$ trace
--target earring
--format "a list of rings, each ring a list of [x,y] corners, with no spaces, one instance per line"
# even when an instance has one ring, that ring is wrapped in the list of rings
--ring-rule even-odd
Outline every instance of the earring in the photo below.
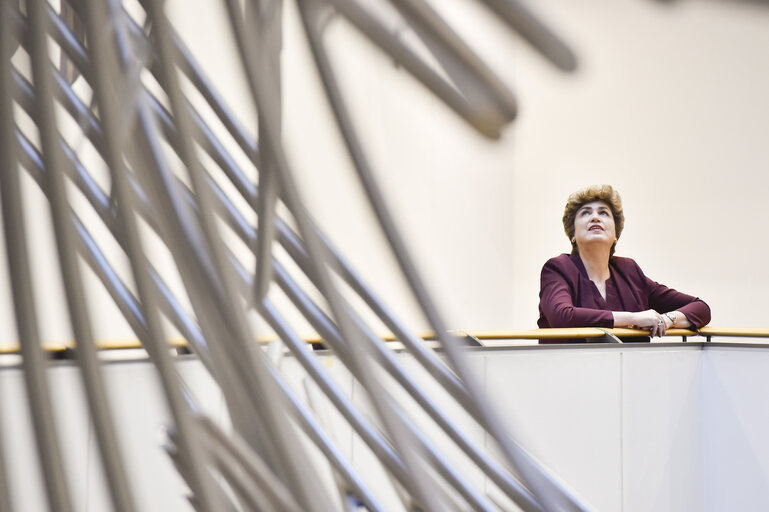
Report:
[[[571,239],[571,243],[575,243],[576,242],[576,238],[574,237],[572,238]]]

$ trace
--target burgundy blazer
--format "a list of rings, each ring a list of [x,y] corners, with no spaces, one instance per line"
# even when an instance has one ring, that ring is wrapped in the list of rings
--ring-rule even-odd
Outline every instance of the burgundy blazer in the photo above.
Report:
[[[711,318],[709,306],[700,299],[677,291],[649,279],[633,259],[614,256],[609,259],[610,277],[606,282],[606,300],[601,296],[596,286],[589,278],[579,255],[575,253],[561,255],[546,261],[541,273],[541,279],[538,327],[542,328],[555,327],[601,327],[610,328],[614,326],[612,311],[623,311],[636,312],[653,309],[661,313],[677,310],[684,314],[696,329],[707,324]],[[559,343],[585,340],[541,340],[540,343]]]

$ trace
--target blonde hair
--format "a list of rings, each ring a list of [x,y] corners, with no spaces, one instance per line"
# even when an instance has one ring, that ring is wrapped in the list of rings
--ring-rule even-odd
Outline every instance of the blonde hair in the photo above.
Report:
[[[575,240],[574,242],[575,230],[575,219],[577,211],[585,204],[596,201],[601,201],[607,204],[611,210],[615,225],[615,235],[618,240],[624,227],[624,217],[620,195],[612,186],[604,184],[605,185],[593,185],[577,191],[573,193],[569,196],[564,210],[563,219],[564,230],[572,245],[572,253],[578,252]],[[610,255],[614,255],[616,244],[616,240],[610,249]]]

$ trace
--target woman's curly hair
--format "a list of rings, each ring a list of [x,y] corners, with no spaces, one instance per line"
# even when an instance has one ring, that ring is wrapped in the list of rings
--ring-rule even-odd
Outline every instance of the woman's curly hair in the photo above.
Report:
[[[572,245],[572,254],[577,252],[576,242],[573,241],[575,234],[575,218],[578,210],[585,204],[596,201],[603,201],[610,207],[615,224],[615,235],[618,240],[624,227],[624,217],[620,195],[612,186],[604,184],[590,186],[573,193],[569,196],[564,210],[563,219],[564,230]],[[610,255],[614,255],[616,244],[616,240],[610,249]]]

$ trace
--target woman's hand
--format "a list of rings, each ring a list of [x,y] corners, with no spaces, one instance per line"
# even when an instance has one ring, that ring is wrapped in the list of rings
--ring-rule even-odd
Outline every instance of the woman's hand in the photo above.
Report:
[[[645,330],[649,330],[652,337],[659,336],[663,336],[672,324],[671,320],[665,316],[652,309],[640,312],[615,312],[615,326],[622,326],[622,323],[629,328],[635,328]]]

